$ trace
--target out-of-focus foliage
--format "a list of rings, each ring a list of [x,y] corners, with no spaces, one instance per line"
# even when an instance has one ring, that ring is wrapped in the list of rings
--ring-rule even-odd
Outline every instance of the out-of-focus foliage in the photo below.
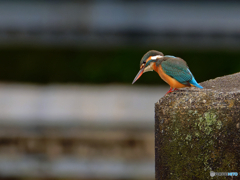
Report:
[[[149,49],[140,48],[102,49],[61,48],[2,48],[0,51],[1,58],[0,73],[0,80],[3,81],[26,82],[43,83],[64,83],[68,82],[79,83],[131,83],[139,69],[139,63],[141,58]],[[213,78],[233,73],[240,71],[240,52],[223,50],[187,50],[165,49],[159,47],[154,48],[161,51],[165,54],[173,55],[182,58],[187,61],[188,65],[198,82],[201,82]],[[156,73],[146,73],[136,82],[139,84],[159,84],[164,83]]]

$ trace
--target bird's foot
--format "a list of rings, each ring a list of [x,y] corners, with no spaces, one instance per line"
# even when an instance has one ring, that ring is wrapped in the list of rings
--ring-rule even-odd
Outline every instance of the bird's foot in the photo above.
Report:
[[[164,95],[168,95],[167,94],[176,90],[180,90],[176,88],[172,88],[172,86],[167,93]]]
[[[169,94],[168,93],[173,92],[172,88],[173,90],[172,86],[169,90],[165,95]]]

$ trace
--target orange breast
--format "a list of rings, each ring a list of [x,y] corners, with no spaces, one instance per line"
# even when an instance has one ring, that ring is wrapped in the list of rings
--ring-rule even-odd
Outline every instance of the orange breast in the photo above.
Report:
[[[164,81],[170,85],[170,87],[174,88],[178,88],[189,87],[186,85],[182,84],[173,78],[167,75],[163,70],[160,64],[158,67],[154,64],[153,68],[159,75]]]

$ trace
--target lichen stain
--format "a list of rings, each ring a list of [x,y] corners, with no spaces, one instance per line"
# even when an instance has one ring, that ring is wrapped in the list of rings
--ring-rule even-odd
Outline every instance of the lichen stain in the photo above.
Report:
[[[228,105],[229,103],[228,107],[231,108],[234,106],[235,102],[235,100],[233,99],[229,100],[228,101]]]
[[[192,177],[202,179],[206,179],[206,177],[209,177],[209,172],[213,170],[217,172],[222,168],[222,166],[226,167],[226,162],[234,161],[232,153],[224,157],[228,159],[222,160],[218,158],[222,156],[222,149],[218,145],[218,141],[217,137],[221,134],[223,127],[229,119],[225,117],[225,121],[222,122],[223,117],[220,117],[219,112],[211,110],[204,112],[199,111],[201,110],[186,110],[188,114],[187,116],[184,112],[176,112],[173,114],[172,121],[168,121],[168,128],[166,128],[166,133],[164,139],[164,145],[163,149],[165,153],[167,159],[167,163],[171,173],[173,174],[168,178],[173,179],[185,179],[181,177]],[[185,114],[185,120],[182,119],[183,114]],[[236,163],[233,163],[232,167],[235,168]],[[229,168],[226,169],[230,170]]]

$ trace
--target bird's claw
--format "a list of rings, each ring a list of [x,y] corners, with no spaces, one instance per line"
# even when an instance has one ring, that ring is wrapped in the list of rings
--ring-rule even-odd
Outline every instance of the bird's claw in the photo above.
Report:
[[[176,88],[170,88],[169,91],[164,95],[168,95],[167,94],[176,90],[180,90]]]

